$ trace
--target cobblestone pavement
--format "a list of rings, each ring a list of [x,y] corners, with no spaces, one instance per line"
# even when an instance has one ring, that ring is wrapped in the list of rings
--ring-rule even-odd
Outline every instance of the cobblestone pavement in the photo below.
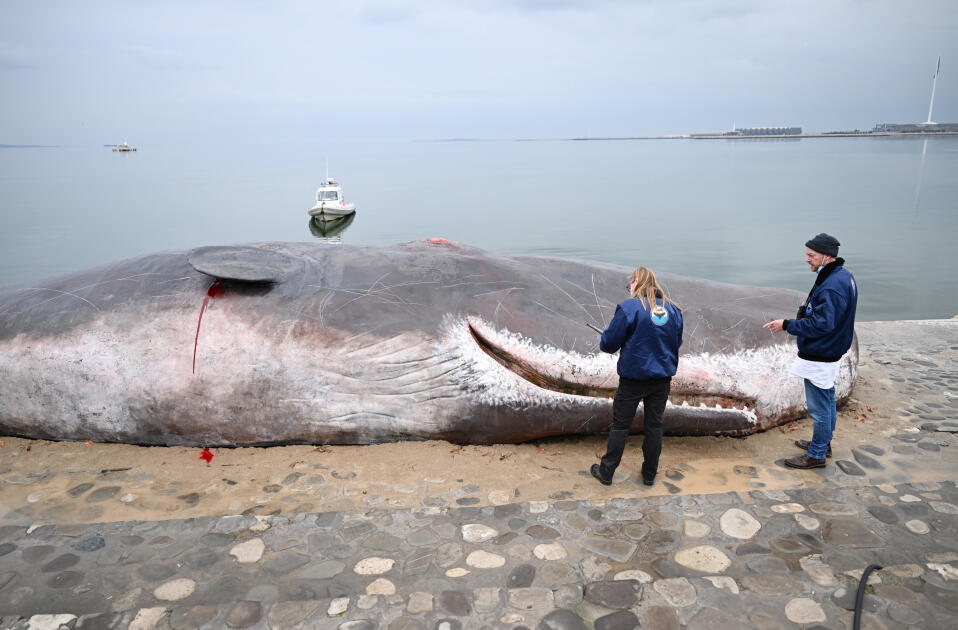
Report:
[[[859,577],[869,563],[883,566],[868,580],[863,629],[958,629],[958,399],[955,395],[958,323],[897,323],[860,325],[863,354],[885,386],[901,393],[901,412],[914,422],[915,429],[837,453],[824,470],[795,472],[797,487],[807,475],[817,475],[817,486],[709,494],[644,495],[638,485],[633,496],[610,499],[526,501],[500,493],[483,506],[424,505],[409,509],[360,509],[348,511],[59,525],[0,521],[0,628],[159,628],[335,628],[344,630],[498,628],[591,629],[849,629]],[[909,480],[909,466],[917,460],[940,471],[937,480]],[[117,491],[89,485],[73,489],[78,498]],[[7,475],[1,483],[24,483]]]

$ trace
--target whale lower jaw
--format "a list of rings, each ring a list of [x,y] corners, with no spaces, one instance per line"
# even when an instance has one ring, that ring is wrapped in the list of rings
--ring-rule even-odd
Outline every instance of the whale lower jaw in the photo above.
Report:
[[[745,364],[757,358],[752,355],[744,357],[727,356],[681,357],[688,367],[681,366],[678,374],[674,377],[667,407],[665,433],[672,435],[744,435],[760,431],[802,416],[805,412],[804,402],[798,387],[782,388],[767,400],[737,392],[735,370],[713,376],[726,364],[738,363]],[[613,398],[618,384],[615,356],[602,354],[582,355],[538,344],[514,332],[498,329],[476,317],[456,324],[464,327],[475,346],[502,368],[533,387],[553,393],[585,398],[607,400]],[[770,363],[758,371],[753,365],[749,375],[741,380],[759,383],[770,374],[784,375],[792,351],[785,348],[775,348],[764,351]]]

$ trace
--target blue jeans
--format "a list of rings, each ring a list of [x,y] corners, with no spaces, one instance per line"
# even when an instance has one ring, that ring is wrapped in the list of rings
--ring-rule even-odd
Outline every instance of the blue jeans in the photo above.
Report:
[[[835,429],[837,417],[834,386],[828,389],[820,389],[807,379],[804,379],[808,413],[813,421],[813,434],[807,452],[808,457],[819,459],[824,459]]]

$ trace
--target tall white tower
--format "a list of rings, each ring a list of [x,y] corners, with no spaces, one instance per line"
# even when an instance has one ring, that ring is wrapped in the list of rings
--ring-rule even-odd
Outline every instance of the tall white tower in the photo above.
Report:
[[[937,80],[940,73],[940,67],[941,63],[939,56],[936,71],[933,80],[933,87],[931,95],[931,99],[929,109],[927,120],[923,123],[919,124],[925,125],[929,125],[936,124],[931,119],[934,101],[935,91]]]

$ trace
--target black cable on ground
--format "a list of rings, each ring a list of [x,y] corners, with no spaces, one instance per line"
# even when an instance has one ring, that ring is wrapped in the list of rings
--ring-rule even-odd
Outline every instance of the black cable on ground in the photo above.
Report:
[[[874,570],[880,570],[884,568],[876,564],[870,564],[865,569],[861,577],[857,592],[856,597],[853,621],[853,630],[860,630],[862,608],[865,590],[869,574]]]

